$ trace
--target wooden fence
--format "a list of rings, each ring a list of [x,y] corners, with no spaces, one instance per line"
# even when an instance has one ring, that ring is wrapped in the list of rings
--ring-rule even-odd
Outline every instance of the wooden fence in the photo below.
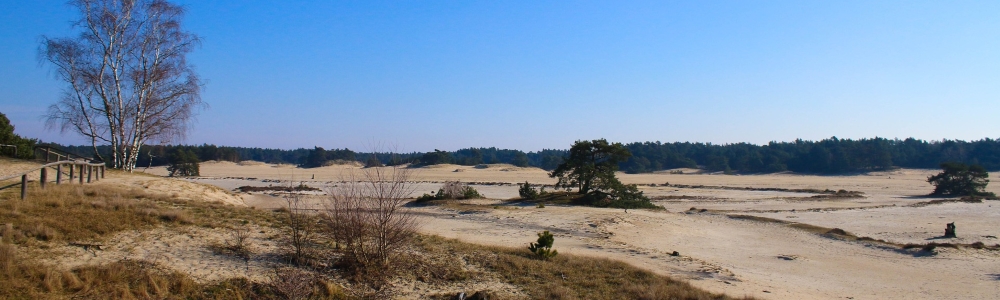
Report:
[[[83,161],[65,160],[46,164],[40,167],[15,175],[0,178],[0,182],[21,177],[21,200],[27,199],[28,174],[36,171],[40,172],[39,182],[42,189],[44,189],[48,180],[48,169],[51,168],[55,169],[56,175],[55,184],[61,184],[63,180],[64,166],[68,166],[68,182],[72,183],[77,177],[80,184],[84,184],[84,176],[86,176],[86,183],[90,183],[93,180],[99,180],[105,177],[105,172],[106,166],[102,163],[92,163]]]

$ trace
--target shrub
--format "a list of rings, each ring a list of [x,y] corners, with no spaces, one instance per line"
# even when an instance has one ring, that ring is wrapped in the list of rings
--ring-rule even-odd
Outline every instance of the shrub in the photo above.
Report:
[[[397,166],[387,168],[368,168],[348,173],[343,183],[330,191],[330,195],[325,204],[324,223],[328,228],[327,232],[343,254],[340,258],[340,262],[358,281],[370,285],[377,290],[388,283],[389,278],[401,269],[404,251],[410,245],[418,225],[415,216],[402,208],[413,189],[410,178],[410,170]]]
[[[170,177],[177,176],[200,176],[199,165],[199,158],[193,151],[189,151],[182,148],[178,148],[168,155],[168,165],[167,169]]]
[[[470,186],[465,186],[464,190],[462,194],[463,199],[474,199],[485,198],[480,194],[478,192],[478,191]]]
[[[285,195],[284,199],[286,203],[284,216],[285,230],[285,237],[282,242],[282,246],[286,248],[287,253],[290,263],[297,265],[305,265],[309,263],[313,257],[311,249],[314,243],[313,218],[305,212],[305,206],[299,194],[290,193]]]
[[[522,199],[531,200],[537,199],[539,195],[539,192],[530,186],[530,185],[527,181],[523,184],[519,184],[520,188],[519,189],[519,194]]]
[[[268,278],[268,284],[281,299],[297,300],[302,299],[308,299],[313,296],[313,285],[316,280],[314,275],[302,270],[295,268],[284,268],[275,268]]]
[[[416,199],[416,202],[423,202],[435,200],[456,200],[473,199],[484,198],[476,189],[466,184],[455,181],[444,182],[444,185],[439,189],[435,195],[424,194]]]
[[[645,196],[643,192],[638,190],[637,186],[633,184],[626,185],[622,184],[615,184],[608,193],[598,192],[587,194],[575,201],[578,204],[601,207],[632,209],[646,208],[653,209],[660,209],[661,207],[651,203],[649,198]]]
[[[558,251],[553,249],[552,248],[554,241],[554,237],[549,231],[545,231],[538,234],[538,238],[536,243],[529,243],[529,250],[536,255],[541,258],[546,260],[550,258],[555,257],[558,253]]]
[[[229,251],[235,256],[244,260],[244,262],[248,264],[252,254],[253,254],[249,244],[249,239],[252,232],[250,227],[246,224],[242,224],[244,225],[231,227],[228,232],[229,238],[225,242],[225,249]]]

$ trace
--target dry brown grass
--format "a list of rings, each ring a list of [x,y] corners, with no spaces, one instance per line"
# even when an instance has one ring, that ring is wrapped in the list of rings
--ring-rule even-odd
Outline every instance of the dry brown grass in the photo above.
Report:
[[[0,191],[0,218],[4,223],[0,231],[4,241],[20,244],[36,241],[49,242],[69,241],[93,241],[121,231],[148,228],[161,225],[170,226],[196,225],[208,227],[224,226],[237,220],[253,219],[260,223],[268,224],[275,219],[271,214],[249,209],[223,209],[224,204],[180,200],[158,195],[149,194],[139,189],[89,185],[52,185],[43,190],[32,186],[28,200],[20,200],[14,192]]]
[[[42,190],[33,187],[30,200],[20,201],[15,193],[0,191],[0,236],[0,298],[26,299],[279,299],[305,295],[292,291],[309,290],[309,299],[347,299],[347,294],[368,295],[372,292],[358,285],[347,290],[323,278],[344,276],[342,271],[326,269],[320,276],[302,268],[277,274],[274,278],[309,277],[308,284],[278,280],[254,282],[239,278],[209,283],[197,283],[189,277],[153,263],[130,260],[66,270],[40,264],[17,256],[25,250],[43,251],[55,243],[99,241],[121,231],[160,227],[181,229],[186,226],[218,227],[255,226],[281,227],[286,222],[281,212],[262,211],[220,204],[181,200],[146,193],[141,190],[95,185],[61,185]],[[437,237],[418,235],[414,258],[396,267],[405,267],[404,279],[450,284],[478,278],[497,278],[506,283],[522,288],[533,299],[729,299],[725,296],[708,293],[681,282],[638,269],[622,262],[565,255],[546,261],[536,260],[526,249],[477,246]],[[242,230],[235,239],[246,238]],[[474,265],[474,272],[462,266]]]
[[[523,248],[488,247],[463,243],[459,241],[432,236],[423,236],[418,239],[418,246],[425,251],[435,253],[450,253],[484,269],[494,273],[508,283],[521,287],[534,299],[732,299],[727,296],[704,291],[683,282],[642,270],[622,262],[604,259],[577,256],[564,254],[548,260],[540,260],[527,250],[527,245]],[[463,280],[476,274],[454,272],[454,280]]]
[[[84,267],[68,271],[60,271],[48,267],[26,263],[17,263],[11,271],[0,274],[0,297],[7,299],[198,299],[286,299],[283,295],[278,293],[278,287],[268,282],[253,282],[239,278],[226,280],[200,285],[184,274],[168,270],[149,262],[127,260],[105,265]],[[312,299],[346,299],[343,291],[326,281],[316,280],[302,285],[311,291]]]

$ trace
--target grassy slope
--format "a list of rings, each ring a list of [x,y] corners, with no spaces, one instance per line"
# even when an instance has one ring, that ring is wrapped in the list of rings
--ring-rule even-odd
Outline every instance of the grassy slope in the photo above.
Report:
[[[0,190],[0,298],[25,299],[54,298],[127,299],[140,298],[204,298],[217,299],[280,298],[281,287],[274,282],[253,282],[239,278],[207,283],[197,283],[186,275],[152,263],[140,261],[121,261],[107,265],[83,267],[69,270],[43,265],[23,255],[29,248],[33,253],[71,242],[99,243],[121,231],[157,228],[178,229],[190,226],[212,228],[229,226],[245,220],[261,226],[282,227],[282,213],[265,211],[206,202],[177,200],[163,195],[151,195],[141,190],[104,185],[60,185],[41,190],[33,183],[29,201],[20,201],[15,189]],[[523,289],[532,299],[727,299],[728,297],[699,290],[685,283],[644,271],[621,262],[600,259],[562,255],[547,261],[536,259],[525,249],[478,246],[432,236],[418,236],[414,248],[421,256],[439,258],[421,262],[400,276],[405,280],[456,283],[487,278],[497,278]],[[371,294],[358,285],[335,284],[341,276],[336,269],[326,269],[312,281],[313,299],[336,299]],[[476,271],[456,267],[461,259]]]

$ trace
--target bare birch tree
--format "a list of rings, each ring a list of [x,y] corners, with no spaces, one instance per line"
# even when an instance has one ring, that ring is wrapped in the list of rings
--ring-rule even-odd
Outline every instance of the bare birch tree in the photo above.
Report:
[[[181,29],[181,22],[184,12],[183,8],[162,0],[74,0],[69,3],[81,12],[82,18],[74,23],[74,27],[82,30],[76,38],[45,38],[40,49],[40,59],[54,64],[57,78],[69,84],[59,102],[50,106],[46,116],[48,126],[77,133],[89,139],[97,154],[97,144],[110,144],[112,167],[129,171],[133,170],[141,148],[147,141],[169,142],[184,136],[197,108],[203,104],[200,98],[201,81],[186,60],[186,56],[198,43],[198,37]]]

